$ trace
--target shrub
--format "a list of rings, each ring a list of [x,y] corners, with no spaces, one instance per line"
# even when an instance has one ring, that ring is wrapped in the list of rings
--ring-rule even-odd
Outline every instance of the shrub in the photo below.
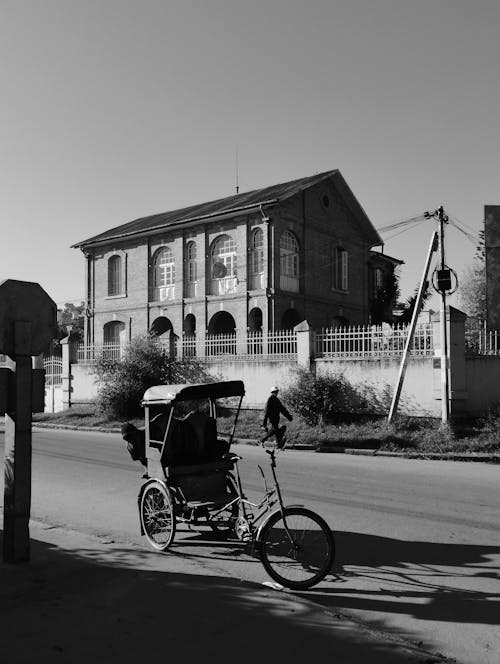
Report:
[[[386,410],[389,397],[389,391],[387,387],[382,387],[379,394],[372,386],[353,387],[341,374],[330,374],[315,376],[305,369],[298,371],[295,382],[283,391],[283,398],[290,406],[307,424],[314,425],[322,424],[326,420],[332,421],[342,419],[349,415],[364,413],[379,413]]]
[[[111,419],[119,419],[140,416],[142,412],[140,402],[146,389],[154,385],[208,382],[212,380],[199,363],[192,359],[180,361],[171,358],[158,346],[150,335],[143,335],[133,339],[120,360],[111,360],[103,356],[97,361],[96,368],[99,386],[96,404],[99,411]]]

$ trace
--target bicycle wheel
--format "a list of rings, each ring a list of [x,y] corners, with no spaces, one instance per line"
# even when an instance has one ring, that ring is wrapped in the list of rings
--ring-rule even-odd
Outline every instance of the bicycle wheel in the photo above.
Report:
[[[221,535],[221,537],[228,537],[230,533],[234,530],[234,526],[237,518],[239,509],[238,502],[234,502],[228,507],[223,509],[219,506],[210,511],[207,517],[210,526],[213,531]],[[235,479],[232,475],[228,474],[226,478],[226,484],[227,504],[238,495],[238,491]]]
[[[141,496],[140,505],[140,517],[142,527],[148,541],[153,548],[162,551],[167,549],[171,544],[175,536],[176,524],[172,499],[170,492],[160,481],[153,481],[146,487]]]
[[[335,544],[333,535],[328,525],[320,516],[306,508],[291,507],[284,509],[287,529],[281,512],[276,512],[264,526],[260,538],[260,559],[269,576],[282,585],[295,590],[307,589],[323,580],[332,567],[335,554]]]

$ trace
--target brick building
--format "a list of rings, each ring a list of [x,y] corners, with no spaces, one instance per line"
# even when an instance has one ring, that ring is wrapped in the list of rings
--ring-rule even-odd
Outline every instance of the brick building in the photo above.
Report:
[[[333,171],[173,211],[137,219],[73,245],[82,250],[86,258],[87,302],[86,341],[96,343],[124,341],[147,330],[201,336],[243,330],[270,330],[290,328],[305,319],[315,328],[342,323],[362,324],[369,322],[370,299],[381,268],[392,271],[394,263],[370,251],[372,247],[383,245],[380,237],[338,170]]]

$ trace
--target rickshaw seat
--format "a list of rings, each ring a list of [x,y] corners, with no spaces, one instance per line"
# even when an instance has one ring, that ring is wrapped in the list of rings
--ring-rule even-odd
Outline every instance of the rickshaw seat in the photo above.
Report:
[[[221,460],[221,461],[210,462],[198,464],[175,466],[167,466],[165,469],[166,476],[171,478],[180,476],[201,474],[214,472],[215,471],[228,471],[234,469],[234,464],[229,461],[225,461]]]

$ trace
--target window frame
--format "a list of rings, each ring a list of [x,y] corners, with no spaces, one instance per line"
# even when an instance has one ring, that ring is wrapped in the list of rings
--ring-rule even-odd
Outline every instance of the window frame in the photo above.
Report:
[[[299,279],[300,275],[300,246],[296,236],[291,230],[286,230],[281,234],[279,247],[280,249],[280,274],[284,276]]]
[[[107,298],[117,298],[126,296],[126,253],[116,251],[107,259]]]
[[[334,244],[332,247],[332,259],[331,284],[331,289],[340,292],[347,292],[349,288],[349,255],[347,250],[343,244]]]

